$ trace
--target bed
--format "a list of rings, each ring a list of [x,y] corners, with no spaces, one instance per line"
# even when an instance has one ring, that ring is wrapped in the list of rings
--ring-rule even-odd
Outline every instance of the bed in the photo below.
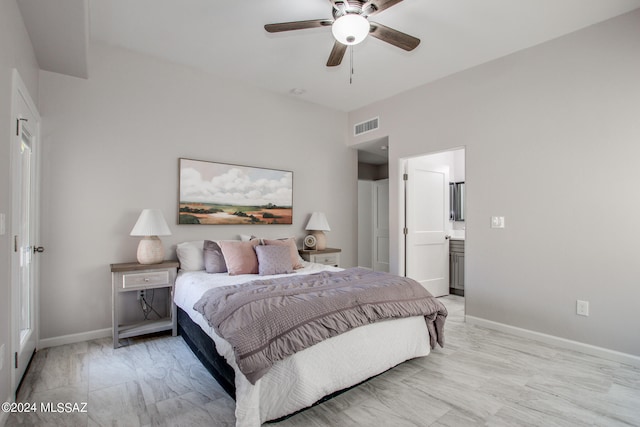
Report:
[[[382,321],[358,327],[327,339],[276,362],[259,380],[249,381],[239,368],[234,350],[229,342],[219,336],[209,322],[194,306],[209,289],[222,288],[259,279],[255,274],[208,273],[204,270],[186,271],[182,268],[177,277],[174,295],[174,300],[178,308],[179,331],[191,348],[220,384],[236,401],[236,427],[257,427],[266,421],[278,419],[313,405],[327,396],[358,384],[391,368],[409,359],[428,355],[433,344],[424,317],[418,316]],[[343,269],[300,261],[300,267],[292,273],[272,275],[268,278],[286,277],[290,280],[304,275],[319,274],[323,271],[338,272]],[[443,306],[442,316],[447,316]]]

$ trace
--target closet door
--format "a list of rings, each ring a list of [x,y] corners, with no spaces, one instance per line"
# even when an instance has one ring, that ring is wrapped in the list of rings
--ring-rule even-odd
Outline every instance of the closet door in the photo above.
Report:
[[[389,272],[389,179],[373,181],[373,267],[374,271],[378,271]]]

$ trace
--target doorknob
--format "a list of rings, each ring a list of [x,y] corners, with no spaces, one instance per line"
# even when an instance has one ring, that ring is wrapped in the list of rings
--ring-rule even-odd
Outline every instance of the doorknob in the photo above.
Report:
[[[36,253],[36,252],[41,253],[45,251],[44,247],[40,246],[35,247],[34,245],[33,250],[33,252]]]

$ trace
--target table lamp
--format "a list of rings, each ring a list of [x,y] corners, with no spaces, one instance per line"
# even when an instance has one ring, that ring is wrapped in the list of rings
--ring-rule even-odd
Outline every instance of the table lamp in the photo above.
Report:
[[[326,249],[326,237],[323,231],[329,231],[331,230],[326,218],[325,214],[322,212],[313,212],[307,224],[306,229],[312,232],[310,233],[316,237],[316,250],[322,250]]]
[[[158,209],[144,209],[140,215],[130,234],[132,236],[145,236],[140,240],[137,252],[137,259],[140,264],[157,264],[163,262],[164,258],[164,251],[162,243],[158,236],[166,236],[172,234],[160,210]]]

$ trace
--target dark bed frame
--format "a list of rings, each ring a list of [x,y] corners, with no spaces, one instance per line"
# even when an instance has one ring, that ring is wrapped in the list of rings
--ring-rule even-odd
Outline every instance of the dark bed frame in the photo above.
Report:
[[[235,400],[235,372],[222,356],[217,352],[213,341],[188,315],[185,311],[177,306],[178,318],[178,332],[183,338],[192,351],[205,367],[228,394]],[[376,377],[381,373],[352,386],[332,393],[322,398],[309,407],[312,407],[322,403]],[[309,408],[304,408],[300,410],[275,420],[266,421],[268,423],[275,423],[286,419]]]
[[[183,338],[192,351],[227,393],[235,400],[235,373],[233,369],[217,351],[213,341],[188,315],[185,311],[178,307],[178,332]]]

